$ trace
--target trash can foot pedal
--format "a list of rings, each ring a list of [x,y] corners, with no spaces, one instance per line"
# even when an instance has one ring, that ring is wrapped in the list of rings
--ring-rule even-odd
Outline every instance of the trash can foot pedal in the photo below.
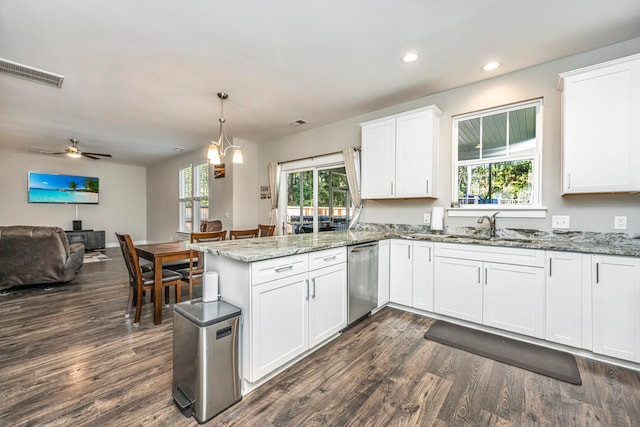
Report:
[[[176,405],[180,411],[184,416],[188,418],[192,417],[195,399],[189,397],[180,387],[176,387],[173,393],[173,398]]]

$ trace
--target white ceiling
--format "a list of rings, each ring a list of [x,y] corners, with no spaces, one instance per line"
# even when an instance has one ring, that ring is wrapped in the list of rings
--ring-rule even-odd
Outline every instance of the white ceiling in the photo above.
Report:
[[[30,144],[61,151],[71,138],[78,138],[84,151],[112,153],[113,158],[99,161],[147,165],[175,155],[174,146],[190,150],[205,146],[217,136],[220,105],[216,93],[222,90],[230,94],[224,108],[228,134],[258,143],[505,73],[640,36],[640,0],[536,0],[468,0],[446,1],[420,0],[331,0],[327,1],[263,0],[93,0],[0,0],[0,57],[65,76],[61,90],[0,74],[0,146],[28,150]],[[417,63],[402,64],[399,57],[410,49],[422,54]],[[479,69],[489,60],[499,60],[503,66],[490,74]],[[292,128],[288,123],[301,118],[309,124]]]

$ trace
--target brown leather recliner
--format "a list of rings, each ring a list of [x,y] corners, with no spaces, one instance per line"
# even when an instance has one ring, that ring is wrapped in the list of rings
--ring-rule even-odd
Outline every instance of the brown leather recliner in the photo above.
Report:
[[[0,290],[20,285],[67,282],[75,278],[82,265],[85,250],[82,244],[69,244],[67,236],[62,228],[58,227],[34,226],[18,226],[0,226]]]

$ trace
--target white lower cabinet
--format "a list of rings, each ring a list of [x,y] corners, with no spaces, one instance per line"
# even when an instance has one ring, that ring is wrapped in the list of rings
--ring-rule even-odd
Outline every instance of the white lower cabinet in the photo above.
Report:
[[[509,331],[540,338],[544,337],[544,251],[499,247],[462,245],[441,243],[437,245],[434,266],[434,312],[445,315]]]
[[[255,382],[263,377],[336,334],[347,325],[347,287],[346,248],[342,247],[272,260],[257,262],[252,265],[253,278],[259,280],[268,280],[261,283],[252,282],[250,294],[250,333],[248,354],[249,360],[249,372],[244,374],[249,382]]]
[[[407,306],[411,306],[412,302],[412,242],[407,240],[395,239],[390,240],[390,302],[400,304]]]
[[[582,347],[582,304],[583,300],[582,289],[582,281],[583,257],[581,253],[546,251],[546,270],[545,339],[554,342],[575,347]]]
[[[636,258],[615,256],[593,255],[591,263],[592,301],[593,307],[593,352],[635,362],[640,362],[640,259]]]
[[[433,243],[421,241],[413,241],[413,248],[412,271],[412,306],[415,308],[428,311],[433,311]]]
[[[434,312],[464,320],[477,323],[482,323],[482,300],[483,294],[482,290],[481,277],[482,262],[471,260],[452,258],[436,257],[434,264]]]
[[[514,265],[484,262],[484,278],[482,313],[484,325],[540,338],[544,338],[544,268],[528,266]]]
[[[433,311],[433,243],[425,241],[412,241],[397,239],[391,239],[390,244],[390,253],[389,260],[390,278],[389,282],[390,294],[390,302],[428,311]]]
[[[254,381],[266,375],[283,364],[301,354],[309,348],[309,315],[309,305],[307,299],[307,274],[304,273],[253,286],[251,290],[251,368],[250,381]]]
[[[390,294],[390,242],[388,239],[379,241],[378,264],[378,309],[389,302],[390,297],[389,292]]]
[[[309,349],[314,347],[341,330],[347,325],[347,272],[345,263],[322,268],[309,272],[309,294],[308,298],[309,304]]]

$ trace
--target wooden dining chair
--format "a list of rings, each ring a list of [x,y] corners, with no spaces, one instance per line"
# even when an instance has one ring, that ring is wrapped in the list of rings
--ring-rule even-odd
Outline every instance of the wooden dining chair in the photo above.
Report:
[[[258,224],[258,228],[259,232],[258,237],[262,237],[273,236],[275,233],[275,225],[268,225]]]
[[[193,250],[192,249],[188,268],[177,270],[182,276],[181,280],[189,284],[189,300],[193,299],[193,286],[196,281],[201,281],[204,274],[204,253]],[[220,231],[210,232],[192,232],[190,240],[191,243],[223,241],[225,241],[227,232],[225,229]]]
[[[230,240],[243,239],[254,238],[258,237],[259,233],[259,232],[258,228],[254,229],[238,230],[230,230],[229,232],[229,236]]]
[[[123,234],[115,233],[123,254],[125,264],[129,273],[129,297],[127,307],[125,313],[125,318],[129,318],[134,300],[136,305],[136,311],[134,319],[134,327],[139,325],[144,292],[148,290],[153,292],[155,279],[154,272],[152,269],[143,272],[133,243],[129,234]],[[169,286],[175,286],[175,303],[181,302],[181,289],[180,287],[182,275],[174,271],[162,269],[162,286],[165,290],[165,303],[169,304]],[[152,298],[162,298],[162,295],[152,295]]]

